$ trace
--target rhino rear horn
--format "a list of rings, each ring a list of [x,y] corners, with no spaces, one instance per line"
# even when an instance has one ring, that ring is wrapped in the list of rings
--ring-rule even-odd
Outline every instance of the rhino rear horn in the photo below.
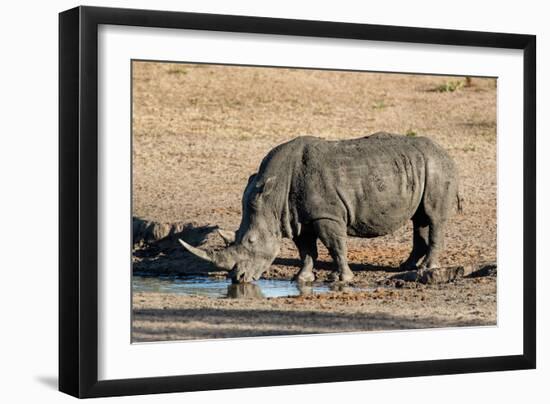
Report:
[[[224,241],[226,246],[227,246],[234,243],[235,242],[236,234],[235,232],[226,230],[218,229],[217,231],[220,236]]]
[[[194,255],[205,260],[209,262],[213,262],[213,260],[212,253],[196,248],[192,246],[184,241],[180,239],[178,239],[178,240],[183,247],[188,251]]]

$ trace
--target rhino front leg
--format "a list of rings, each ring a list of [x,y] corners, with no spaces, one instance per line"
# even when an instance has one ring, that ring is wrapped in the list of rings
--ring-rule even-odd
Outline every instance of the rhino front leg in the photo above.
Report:
[[[299,282],[312,282],[315,280],[315,276],[313,272],[314,265],[318,255],[317,248],[317,238],[315,235],[307,233],[301,233],[303,234],[293,239],[298,249],[302,263],[302,267],[299,273],[296,275],[295,280]]]
[[[348,265],[347,258],[347,230],[345,224],[329,219],[321,219],[314,222],[315,229],[320,240],[327,248],[337,267],[337,272],[333,272],[332,279],[334,281],[348,282],[352,280],[354,276]]]

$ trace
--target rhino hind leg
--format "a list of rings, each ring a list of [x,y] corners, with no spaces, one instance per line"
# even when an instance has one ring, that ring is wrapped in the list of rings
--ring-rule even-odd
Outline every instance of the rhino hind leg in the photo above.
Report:
[[[439,267],[439,257],[444,248],[444,232],[446,220],[441,219],[430,225],[429,234],[429,247],[428,252],[422,261],[419,267],[421,270],[435,268]]]
[[[334,261],[337,270],[332,274],[331,279],[333,281],[348,282],[352,280],[354,276],[348,264],[347,257],[347,238],[346,225],[330,219],[322,219],[315,221],[314,226],[318,236],[322,243],[325,245]]]
[[[294,241],[298,249],[302,263],[302,268],[296,276],[294,280],[305,283],[314,281],[315,277],[313,270],[318,254],[317,249],[317,237],[312,234],[304,233],[294,239]]]
[[[422,204],[412,218],[413,224],[413,248],[408,258],[401,264],[400,269],[404,271],[415,270],[420,260],[425,257],[429,249],[429,219],[424,210]]]
[[[456,199],[457,189],[456,178],[452,175],[446,178],[442,178],[438,176],[427,181],[427,185],[422,202],[423,208],[429,221],[428,249],[424,258],[419,266],[420,270],[439,267],[439,257],[444,248],[445,228],[449,217],[453,209],[453,203]]]

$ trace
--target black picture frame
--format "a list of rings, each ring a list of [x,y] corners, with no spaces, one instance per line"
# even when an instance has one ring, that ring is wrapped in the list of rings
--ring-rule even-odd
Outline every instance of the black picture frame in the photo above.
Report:
[[[536,143],[536,36],[528,35],[403,27],[332,22],[125,9],[78,7],[59,14],[59,284],[59,390],[80,398],[283,385],[495,371],[536,368],[536,169],[535,153]],[[523,112],[524,171],[523,208],[524,231],[523,236],[523,355],[506,356],[290,369],[98,381],[98,137],[98,28],[100,24],[201,30],[367,40],[516,49],[523,50],[524,69]]]

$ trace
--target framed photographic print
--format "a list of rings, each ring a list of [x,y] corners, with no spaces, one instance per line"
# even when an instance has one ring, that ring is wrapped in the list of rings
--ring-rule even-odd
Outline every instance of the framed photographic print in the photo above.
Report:
[[[59,14],[60,146],[60,262],[59,389],[78,398],[523,369],[535,368],[535,36],[525,35],[174,12],[80,7]]]

